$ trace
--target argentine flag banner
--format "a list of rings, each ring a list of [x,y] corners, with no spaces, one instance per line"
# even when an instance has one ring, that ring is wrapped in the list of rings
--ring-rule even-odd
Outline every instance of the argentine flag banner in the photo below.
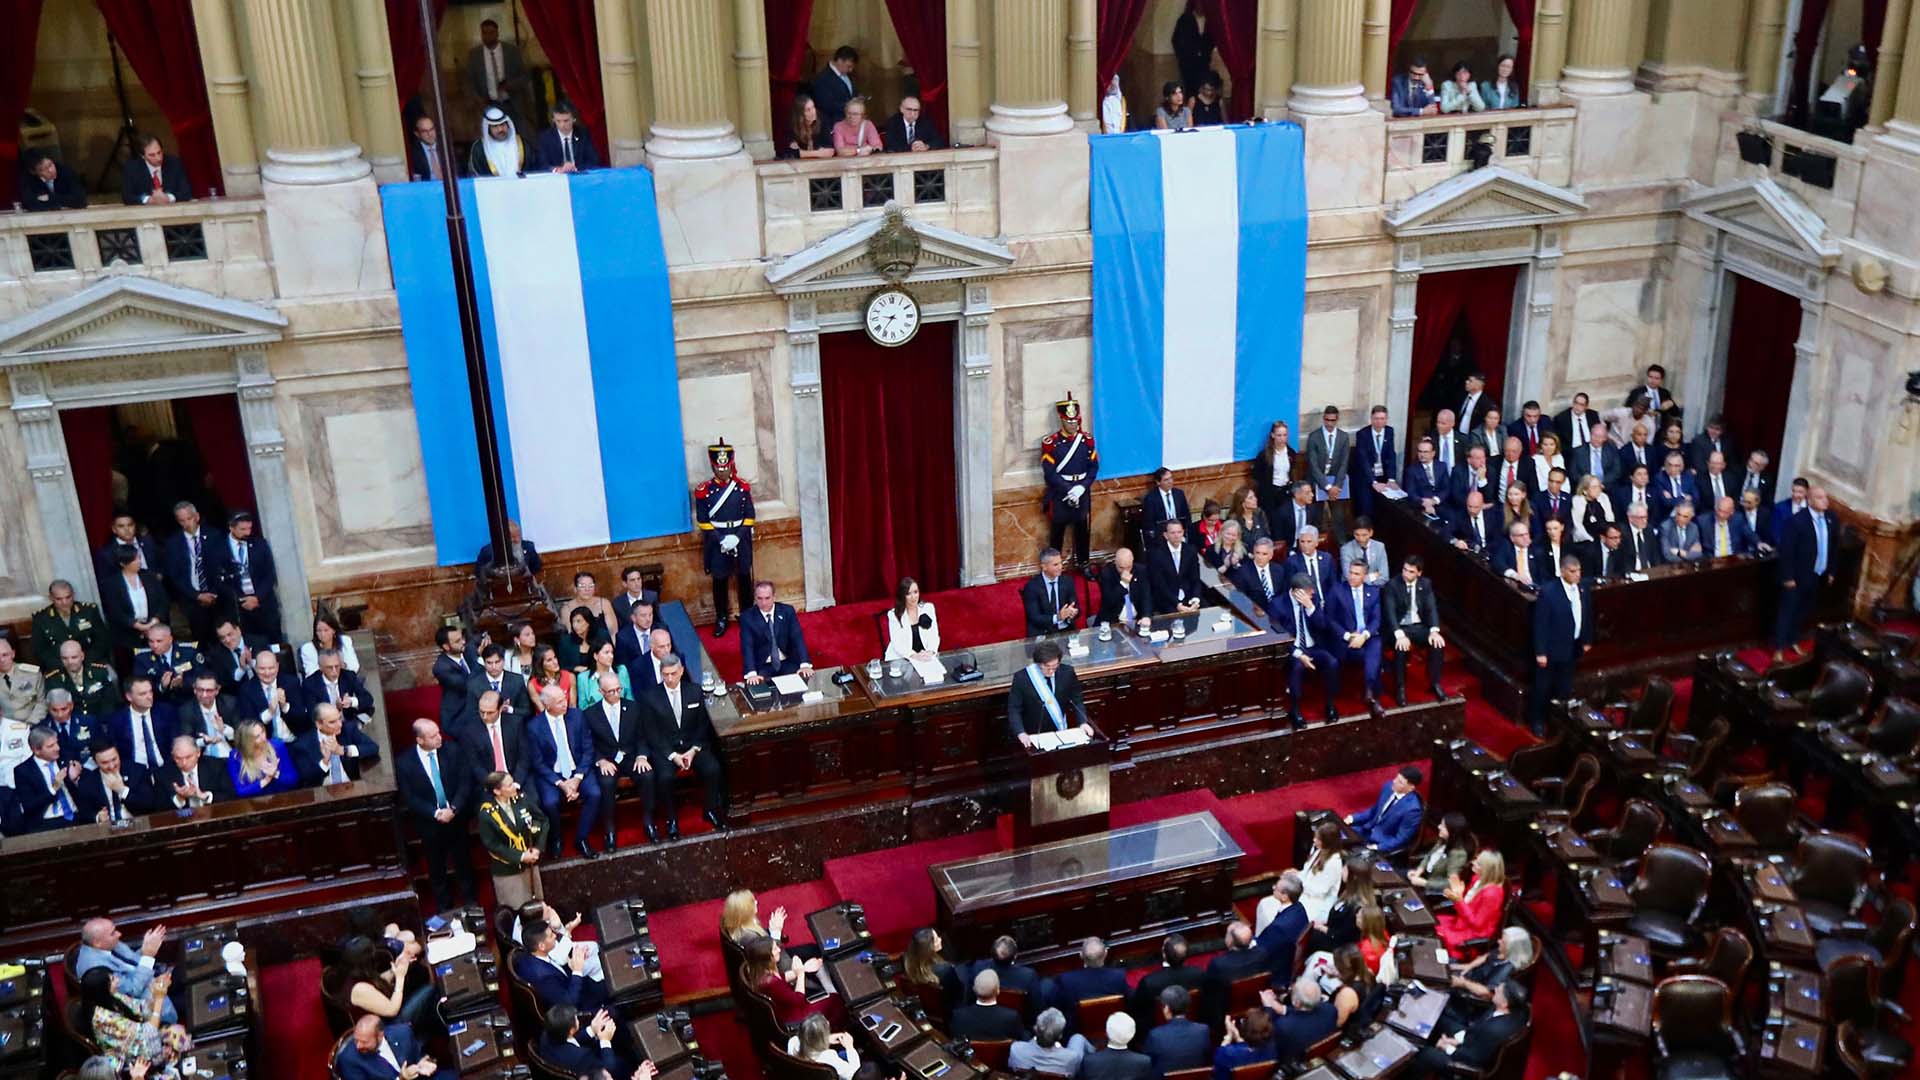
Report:
[[[640,167],[568,175],[545,173],[519,178],[480,178],[460,181],[509,511],[539,548],[557,550],[678,533],[692,527],[682,430],[671,303],[652,175]],[[410,182],[381,188],[388,247],[402,323],[439,564],[469,563],[488,540],[473,417],[456,303],[442,186]]]
[[[1103,475],[1121,476],[1249,459],[1265,443],[1268,426],[1277,418],[1298,425],[1307,235],[1303,131],[1293,123],[1274,123],[1090,136],[1093,313],[1092,428],[1101,437]]]

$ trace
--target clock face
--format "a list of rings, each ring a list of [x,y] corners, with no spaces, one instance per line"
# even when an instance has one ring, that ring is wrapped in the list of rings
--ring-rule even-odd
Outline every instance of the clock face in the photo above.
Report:
[[[897,289],[887,289],[875,294],[868,302],[865,314],[865,327],[872,341],[887,346],[898,346],[910,340],[917,331],[920,321],[920,312],[916,300],[907,292]]]

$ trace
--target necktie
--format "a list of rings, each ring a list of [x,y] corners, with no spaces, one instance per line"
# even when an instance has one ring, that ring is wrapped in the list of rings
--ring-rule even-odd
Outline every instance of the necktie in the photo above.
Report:
[[[1716,556],[1726,556],[1730,554],[1730,547],[1728,539],[1728,527],[1725,521],[1716,523],[1716,541],[1715,552]]]
[[[1714,494],[1716,501],[1724,495],[1722,475],[1717,474],[1712,477]]]
[[[1175,509],[1171,491],[1162,491],[1163,503],[1166,513],[1166,517],[1169,521],[1175,517]]]
[[[1316,600],[1323,600],[1320,577],[1317,572],[1317,554],[1307,556],[1306,562],[1308,573],[1313,582]]]
[[[1550,496],[1550,513],[1555,516],[1558,516],[1559,502],[1559,497],[1557,493]]]
[[[914,137],[914,127],[911,123],[907,123],[905,133],[906,140],[910,147]]]
[[[1056,693],[1055,677],[1051,675],[1045,676],[1048,692],[1050,697],[1054,697]],[[1066,724],[1064,717],[1064,713],[1058,717],[1053,719],[1056,730],[1065,730]]]
[[[1586,419],[1583,413],[1576,413],[1574,419],[1574,441],[1583,443],[1587,441]]]
[[[1515,468],[1513,464],[1509,462],[1504,471],[1503,492],[1513,486],[1515,481]]]
[[[58,787],[57,774],[58,765],[48,761],[45,765],[49,789],[56,791],[55,805],[62,817],[68,821],[73,821],[75,814],[74,807],[64,787]]]
[[[563,150],[564,158],[567,163],[572,163],[574,159],[572,147],[572,139],[570,135],[562,135],[560,140]]]
[[[1452,453],[1452,434],[1442,435],[1441,442],[1441,460],[1450,470],[1453,466]]]
[[[1677,500],[1680,496],[1680,481],[1678,477],[1670,477],[1670,486],[1672,496]]]
[[[343,783],[347,781],[342,760],[343,754],[336,753],[330,760],[328,772],[328,784],[334,784]]]
[[[1641,530],[1637,528],[1633,531],[1633,545],[1634,567],[1636,571],[1643,568],[1641,555],[1643,542]]]
[[[151,767],[156,767],[161,759],[158,753],[156,739],[151,724],[150,714],[142,714],[139,718],[146,758],[141,764]]]
[[[1270,574],[1267,567],[1263,566],[1259,568],[1259,575],[1261,584],[1266,599],[1271,600],[1273,595],[1273,591],[1271,587]]]
[[[161,170],[149,166],[152,190],[157,193],[163,191],[163,184],[161,174]]]
[[[493,752],[494,771],[504,772],[508,771],[504,755],[499,724],[489,725],[489,734]]]
[[[427,162],[429,177],[434,180],[441,180],[440,164],[437,153],[437,147],[424,143],[421,144]]]
[[[190,562],[191,580],[193,587],[198,591],[202,586],[202,538],[197,532],[191,538],[191,558]]]
[[[1428,487],[1431,489],[1434,484],[1434,476],[1431,464],[1424,465],[1425,475]]]
[[[450,807],[445,791],[441,771],[438,763],[437,750],[427,752],[428,775],[436,800],[436,809],[445,809]]]
[[[1397,802],[1400,796],[1396,791],[1395,793],[1391,794],[1382,808],[1380,817],[1384,817]]]
[[[1363,592],[1362,588],[1357,587],[1352,590],[1352,598],[1355,628],[1359,630],[1363,621]]]
[[[570,777],[575,771],[576,765],[567,735],[563,715],[559,717],[548,714],[549,729],[556,747],[556,770],[563,778]]]
[[[1408,589],[1409,593],[1407,614],[1403,617],[1403,623],[1408,624],[1417,623],[1417,595],[1415,583],[1408,583]]]
[[[1473,519],[1473,528],[1476,540],[1476,547],[1484,548],[1485,544],[1485,538],[1482,526],[1482,519],[1477,514]]]
[[[337,705],[339,700],[339,688],[337,682],[326,682],[329,703]]]
[[[1374,458],[1374,475],[1380,475],[1383,471],[1383,437],[1381,432],[1375,431],[1373,440],[1375,453]]]
[[[1313,641],[1299,603],[1296,599],[1293,604],[1294,621],[1297,629],[1302,649],[1309,649],[1313,647]]]
[[[242,650],[237,648],[231,651],[234,661],[236,677],[244,671],[245,666],[242,657]]]
[[[1828,541],[1826,520],[1823,514],[1814,514],[1813,520],[1816,536],[1816,556],[1814,570],[1815,574],[1825,574],[1828,561]]]
[[[1472,407],[1474,400],[1477,395],[1469,394],[1464,401],[1459,415],[1468,422],[1470,427],[1472,412]]]
[[[1057,591],[1057,581],[1050,578],[1047,582],[1047,589],[1049,606],[1052,611],[1056,613],[1059,611],[1059,607]]]
[[[670,710],[675,719],[676,727],[680,726],[683,719],[681,709],[681,696],[677,688],[668,690]]]
[[[1296,518],[1296,527],[1295,531],[1296,535],[1306,526],[1306,517],[1304,508],[1297,503],[1295,504]]]
[[[500,85],[501,79],[499,50],[497,46],[486,51],[487,70],[490,92],[496,99],[500,96]]]
[[[1529,452],[1536,452],[1538,448],[1537,430],[1535,426],[1530,424],[1527,428],[1528,436],[1528,446]]]
[[[1516,550],[1515,554],[1516,572],[1517,576],[1523,583],[1531,584],[1529,550],[1525,551]]]

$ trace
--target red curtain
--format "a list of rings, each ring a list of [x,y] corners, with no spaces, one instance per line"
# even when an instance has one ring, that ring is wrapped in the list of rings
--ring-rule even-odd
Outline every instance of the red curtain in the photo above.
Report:
[[[887,0],[887,7],[893,26],[917,78],[924,112],[942,132],[951,137],[948,121],[948,107],[945,95],[947,72],[947,55],[946,6],[943,0]]]
[[[1518,40],[1515,55],[1514,81],[1521,87],[1528,86],[1534,30],[1535,0],[1505,0],[1508,13],[1516,28]],[[1492,79],[1495,73],[1490,71],[1485,74],[1486,79]],[[1532,102],[1532,95],[1529,89],[1526,100]]]
[[[202,195],[219,186],[221,174],[190,0],[94,0],[137,77],[167,118],[176,145],[172,148],[181,157],[196,195]]]
[[[1728,428],[1745,448],[1764,450],[1777,462],[1796,361],[1795,341],[1799,338],[1802,307],[1798,300],[1759,282],[1736,275],[1732,325],[1727,347],[1728,386],[1741,386],[1739,393],[1726,393],[1722,407]]]
[[[858,332],[822,336],[822,389],[836,601],[842,603],[892,596],[901,576],[912,576],[929,592],[959,585],[959,546],[955,479],[953,322],[924,325],[912,343],[896,348],[882,347]]]
[[[1200,0],[1198,7],[1207,16],[1209,32],[1233,85],[1233,94],[1227,103],[1228,120],[1241,121],[1252,117],[1256,101],[1255,78],[1258,32],[1258,0]],[[1187,93],[1190,99],[1195,89],[1188,87]]]
[[[1790,96],[1786,111],[1792,118],[1804,118],[1808,111],[1807,102],[1812,74],[1812,65],[1830,0],[1804,0],[1800,20],[1794,34],[1794,56]]]
[[[69,461],[69,469],[79,500],[83,524],[90,541],[104,542],[110,531],[112,516],[112,475],[115,458],[116,444],[112,434],[112,406],[62,409],[59,415]]]
[[[419,0],[385,0],[388,33],[398,99],[404,107],[418,92],[427,67]],[[434,28],[438,27],[447,5],[447,0],[433,0]]]
[[[1388,61],[1390,74],[1400,66],[1400,60],[1398,54],[1399,47],[1410,26],[1419,0],[1392,0],[1390,12],[1389,33],[1389,50]],[[1436,85],[1440,77],[1436,75]]]
[[[192,440],[207,471],[211,487],[229,513],[241,509],[256,509],[249,454],[240,420],[237,397],[231,393],[177,399],[176,403],[192,433]]]
[[[12,204],[17,196],[20,170],[19,149],[19,119],[28,104],[35,65],[38,27],[43,0],[0,0],[0,38],[14,42],[9,61],[0,67],[0,117],[14,118],[0,126],[0,204]]]
[[[1862,28],[1861,39],[1867,47],[1877,67],[1878,61],[1878,53],[1882,43],[1886,16],[1887,0],[1863,0],[1862,11]]]
[[[1095,101],[1104,96],[1106,88],[1123,64],[1131,48],[1133,38],[1151,0],[1099,0],[1097,20],[1096,51],[1098,78]]]
[[[799,89],[810,77],[808,32],[814,0],[764,0],[768,60],[771,89],[771,121],[777,147],[783,147],[791,133],[790,113]]]
[[[603,161],[610,161],[610,152],[604,125],[604,95],[601,77],[594,0],[526,0],[523,9],[533,30],[553,67],[555,76],[565,96],[575,106],[579,120],[586,124]]]
[[[1469,270],[1421,274],[1418,285],[1410,377],[1410,385],[1416,399],[1436,372],[1457,324],[1464,318],[1473,355],[1487,377],[1486,395],[1500,402],[1504,381],[1513,296],[1519,266],[1499,266]]]

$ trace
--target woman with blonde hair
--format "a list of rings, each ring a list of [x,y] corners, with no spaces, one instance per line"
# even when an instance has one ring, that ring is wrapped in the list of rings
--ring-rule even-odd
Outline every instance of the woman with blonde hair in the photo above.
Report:
[[[1444,896],[1453,903],[1453,911],[1438,914],[1436,932],[1456,960],[1466,960],[1465,942],[1493,937],[1506,906],[1507,880],[1503,856],[1495,849],[1485,849],[1473,859],[1474,876],[1470,884],[1463,884],[1457,876],[1450,884]]]
[[[1247,556],[1247,548],[1243,540],[1244,530],[1239,519],[1230,517],[1223,521],[1212,542],[1204,552],[1205,561],[1224,575],[1233,572]]]
[[[1606,492],[1601,478],[1593,473],[1581,476],[1571,506],[1574,542],[1587,545],[1596,550],[1607,524],[1618,522],[1610,497]]]
[[[285,744],[270,735],[262,722],[253,718],[244,718],[235,725],[235,752],[228,757],[227,764],[236,797],[245,797],[291,790],[298,786],[298,777]]]
[[[787,913],[785,906],[777,906],[763,925],[759,917],[757,897],[753,890],[742,888],[731,891],[724,900],[721,915],[721,930],[724,936],[743,946],[753,937],[770,937],[781,944],[788,952],[802,960],[818,958],[821,954],[817,946],[810,944],[787,946],[785,928]]]
[[[801,1023],[799,1032],[788,1039],[787,1053],[833,1068],[840,1080],[851,1080],[860,1067],[861,1061],[849,1034],[833,1032],[826,1016],[816,1013],[809,1016]]]

